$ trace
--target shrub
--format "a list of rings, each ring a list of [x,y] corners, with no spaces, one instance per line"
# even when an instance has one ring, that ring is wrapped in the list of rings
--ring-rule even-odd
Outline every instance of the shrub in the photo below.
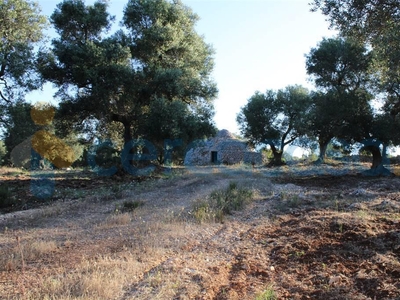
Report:
[[[131,201],[133,200],[127,200],[123,202],[121,206],[116,206],[115,211],[116,212],[131,212],[144,205],[144,202],[139,200]]]
[[[214,191],[211,195],[211,201],[214,202],[214,206],[225,214],[230,214],[235,211],[242,209],[246,203],[248,203],[252,198],[253,194],[251,190],[246,189],[242,188],[238,188],[237,183],[231,182],[226,190]]]
[[[124,201],[123,203],[123,207],[122,207],[124,211],[132,211],[144,205],[144,202],[139,200],[135,200],[137,201]]]
[[[7,185],[4,185],[0,186],[0,208],[6,208],[12,206],[15,202],[15,200],[11,197],[11,193]]]
[[[230,214],[234,211],[242,209],[247,203],[251,201],[253,197],[253,193],[251,190],[244,188],[239,188],[236,182],[231,182],[226,190],[217,190],[212,192],[209,197],[205,200],[200,200],[195,203],[191,213],[196,220],[201,223],[202,222],[212,220],[218,222],[222,222],[225,215]]]
[[[209,201],[205,200],[201,201],[201,200],[197,201],[196,201],[193,207],[192,213],[194,218],[200,223],[207,221],[213,220],[215,218],[215,214],[210,205]]]

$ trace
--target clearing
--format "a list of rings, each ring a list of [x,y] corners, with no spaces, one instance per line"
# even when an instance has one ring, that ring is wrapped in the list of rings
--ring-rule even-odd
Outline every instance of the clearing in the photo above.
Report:
[[[315,167],[304,166],[294,169],[289,166],[273,169],[255,169],[243,166],[176,169],[171,173],[146,180],[137,180],[129,176],[97,177],[90,172],[78,171],[59,171],[54,174],[55,190],[53,197],[44,203],[30,195],[29,184],[32,174],[10,169],[0,171],[1,183],[8,186],[11,198],[16,202],[13,208],[0,212],[0,299],[325,299],[400,299],[400,177],[370,178],[358,176],[359,168],[368,168],[360,165]],[[224,216],[212,214],[211,207],[206,205],[218,190],[222,196],[235,182],[238,189],[251,192],[252,198],[247,205]]]

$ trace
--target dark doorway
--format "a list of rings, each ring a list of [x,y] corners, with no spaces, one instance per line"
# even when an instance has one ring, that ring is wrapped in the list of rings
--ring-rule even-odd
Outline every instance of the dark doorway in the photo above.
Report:
[[[218,162],[217,155],[218,154],[217,151],[212,151],[211,154],[211,161],[212,163],[216,163]]]

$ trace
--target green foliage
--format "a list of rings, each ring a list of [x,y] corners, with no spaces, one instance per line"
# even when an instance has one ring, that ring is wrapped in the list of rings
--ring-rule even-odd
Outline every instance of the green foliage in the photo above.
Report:
[[[274,156],[272,151],[271,149],[267,147],[263,147],[261,151],[263,159],[263,162],[266,163],[267,163],[267,162],[272,160]]]
[[[123,202],[121,206],[117,206],[115,210],[117,212],[131,212],[144,205],[144,202],[139,200],[127,200]]]
[[[31,148],[58,167],[68,167],[83,154],[83,146],[79,143],[79,139],[72,133],[64,137],[60,136],[57,129],[57,120],[53,120],[55,113],[55,108],[45,103],[37,103],[34,105],[22,102],[18,102],[8,107],[9,120],[5,128],[5,137],[4,141],[7,151],[6,160],[10,159],[15,166],[29,168],[31,157]]]
[[[112,147],[104,146],[97,150],[95,155],[96,165],[100,168],[109,168],[120,164],[121,153],[113,148]]]
[[[7,185],[1,185],[0,188],[0,208],[6,208],[12,206],[15,202],[15,201],[12,197],[8,187]]]
[[[85,144],[83,143],[76,133],[72,132],[70,132],[67,136],[63,137],[59,135],[57,129],[56,132],[56,136],[60,138],[62,138],[63,142],[69,147],[70,151],[72,151],[73,161],[73,165],[74,167],[75,163],[77,164],[84,159],[84,152],[86,148]]]
[[[102,33],[110,28],[110,23],[114,18],[107,13],[107,6],[105,2],[97,1],[91,6],[85,6],[84,1],[78,0],[65,0],[58,4],[57,8],[51,17],[52,23],[63,40],[72,41],[77,41],[100,40]]]
[[[36,3],[30,1],[20,0],[4,0],[0,2],[0,107],[0,122],[4,124],[8,122],[7,108],[10,104],[18,100],[22,100],[25,93],[39,86],[40,81],[35,72],[35,62],[34,47],[43,37],[43,30],[46,26],[46,17],[40,14],[40,9]]]
[[[369,101],[373,98],[367,88],[370,79],[369,68],[372,62],[372,57],[365,47],[349,39],[337,38],[324,39],[319,43],[317,48],[313,48],[307,56],[306,63],[307,72],[315,82],[319,91],[312,93],[312,108],[308,116],[308,127],[309,135],[317,137],[320,148],[320,161],[324,160],[328,144],[334,137],[345,139],[350,141],[361,140],[371,128],[373,115]]]
[[[400,112],[400,83],[398,80],[400,73],[400,46],[398,42],[400,38],[400,24],[399,19],[400,7],[397,0],[367,1],[339,0],[314,0],[313,11],[321,10],[323,14],[327,16],[331,26],[339,30],[341,35],[346,37],[350,37],[359,42],[371,46],[374,52],[374,62],[371,69],[375,76],[373,86],[386,97],[386,105],[393,116]]]
[[[4,163],[4,158],[5,158],[7,154],[7,150],[5,144],[3,140],[0,140],[0,165],[3,165]]]
[[[307,72],[312,78],[318,88],[331,90],[334,89],[339,92],[342,91],[353,91],[365,86],[369,79],[368,69],[372,62],[372,53],[367,51],[366,47],[350,39],[338,38],[325,38],[319,43],[317,48],[312,48],[306,59],[306,66]]]
[[[249,99],[247,104],[241,108],[241,112],[238,114],[237,119],[242,134],[245,138],[249,139],[252,144],[257,145],[263,144],[269,145],[274,155],[274,161],[277,165],[282,163],[282,155],[284,147],[306,133],[305,118],[310,108],[310,99],[308,90],[303,87],[297,86],[289,86],[282,90],[275,91],[269,90],[264,94],[257,92]]]
[[[371,123],[371,127],[372,127],[370,131],[372,136],[377,137],[381,141],[387,145],[391,143],[391,144],[398,145],[400,144],[400,119],[392,115],[390,111],[391,109],[391,105],[384,105],[384,113],[375,115]]]
[[[231,182],[226,190],[219,190],[213,191],[207,200],[202,200],[195,203],[191,213],[198,222],[202,222],[211,220],[219,222],[223,221],[225,215],[230,214],[234,211],[241,210],[248,203],[252,200],[253,196],[253,192],[246,188],[239,188],[236,182]]]
[[[334,158],[334,157],[338,157],[349,156],[353,149],[352,145],[346,143],[336,139],[334,139],[328,144],[326,152],[328,156]]]
[[[253,194],[251,190],[246,189],[238,188],[237,183],[231,182],[228,187],[225,191],[214,191],[210,196],[213,202],[215,202],[217,208],[221,209],[224,214],[230,214],[235,211],[242,209],[247,202],[252,199]]]
[[[35,124],[32,119],[30,114],[32,107],[29,103],[18,102],[8,107],[8,113],[9,119],[5,128],[5,134],[4,143],[7,150],[7,154],[6,159],[7,161],[10,157],[11,152],[14,148],[16,152],[20,152],[25,158],[19,155],[16,156],[20,157],[17,160],[30,159],[30,149],[25,149],[21,144],[29,138],[36,132],[41,128]],[[21,150],[16,149],[17,144],[22,146]]]
[[[91,6],[85,6],[83,1],[64,0],[50,18],[59,35],[58,39],[53,40],[52,52],[42,52],[40,56],[40,69],[43,77],[57,85],[61,97],[60,112],[63,116],[67,125],[75,130],[93,128],[93,126],[84,127],[79,124],[96,124],[107,129],[106,135],[115,135],[116,131],[125,142],[129,141],[134,137],[143,137],[146,119],[155,118],[154,108],[158,101],[180,101],[197,106],[203,101],[208,104],[215,98],[217,90],[210,77],[213,67],[212,50],[195,31],[197,16],[179,1],[155,0],[144,1],[130,0],[125,7],[122,24],[126,28],[108,37],[103,37],[110,27],[113,18],[108,15],[106,1],[97,1]],[[172,111],[175,104],[171,104],[171,117],[176,118],[169,123],[163,122],[162,128],[152,129],[151,136],[159,141],[164,134],[174,135],[180,116]],[[201,115],[207,119],[200,124],[211,124],[212,114]],[[188,118],[182,128],[192,125],[193,118]],[[66,85],[75,87],[76,93],[71,94],[70,89],[65,89]],[[113,122],[122,125],[119,127],[107,126]],[[181,108],[188,110],[192,108]]]
[[[173,162],[178,162],[183,160],[186,147],[189,143],[195,140],[215,135],[216,129],[212,121],[212,118],[214,114],[213,107],[204,103],[200,107],[186,104],[181,101],[169,101],[165,99],[154,99],[150,105],[148,113],[143,115],[143,125],[140,130],[142,136],[154,144],[158,153],[158,162],[161,164],[169,164]],[[170,149],[164,151],[166,139],[171,141]],[[174,140],[178,143],[172,147]],[[165,161],[167,155],[169,156],[168,161]]]
[[[255,300],[277,300],[278,298],[272,286],[269,286],[268,288],[261,293],[256,296]]]
[[[300,206],[301,204],[301,200],[298,195],[293,195],[287,199],[286,205],[290,208],[296,208]]]

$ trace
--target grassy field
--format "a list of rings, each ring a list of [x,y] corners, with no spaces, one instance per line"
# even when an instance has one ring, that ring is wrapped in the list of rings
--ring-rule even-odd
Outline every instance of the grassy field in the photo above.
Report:
[[[400,299],[400,179],[396,177],[372,178],[358,176],[359,171],[367,166],[359,165],[329,165],[321,167],[303,165],[289,166],[273,169],[242,166],[177,169],[145,180],[124,175],[109,177],[98,177],[87,171],[60,171],[50,174],[54,182],[54,193],[47,199],[37,199],[31,194],[30,185],[31,178],[39,175],[12,169],[1,169],[1,197],[14,205],[1,208],[0,219],[0,299],[267,299]]]

